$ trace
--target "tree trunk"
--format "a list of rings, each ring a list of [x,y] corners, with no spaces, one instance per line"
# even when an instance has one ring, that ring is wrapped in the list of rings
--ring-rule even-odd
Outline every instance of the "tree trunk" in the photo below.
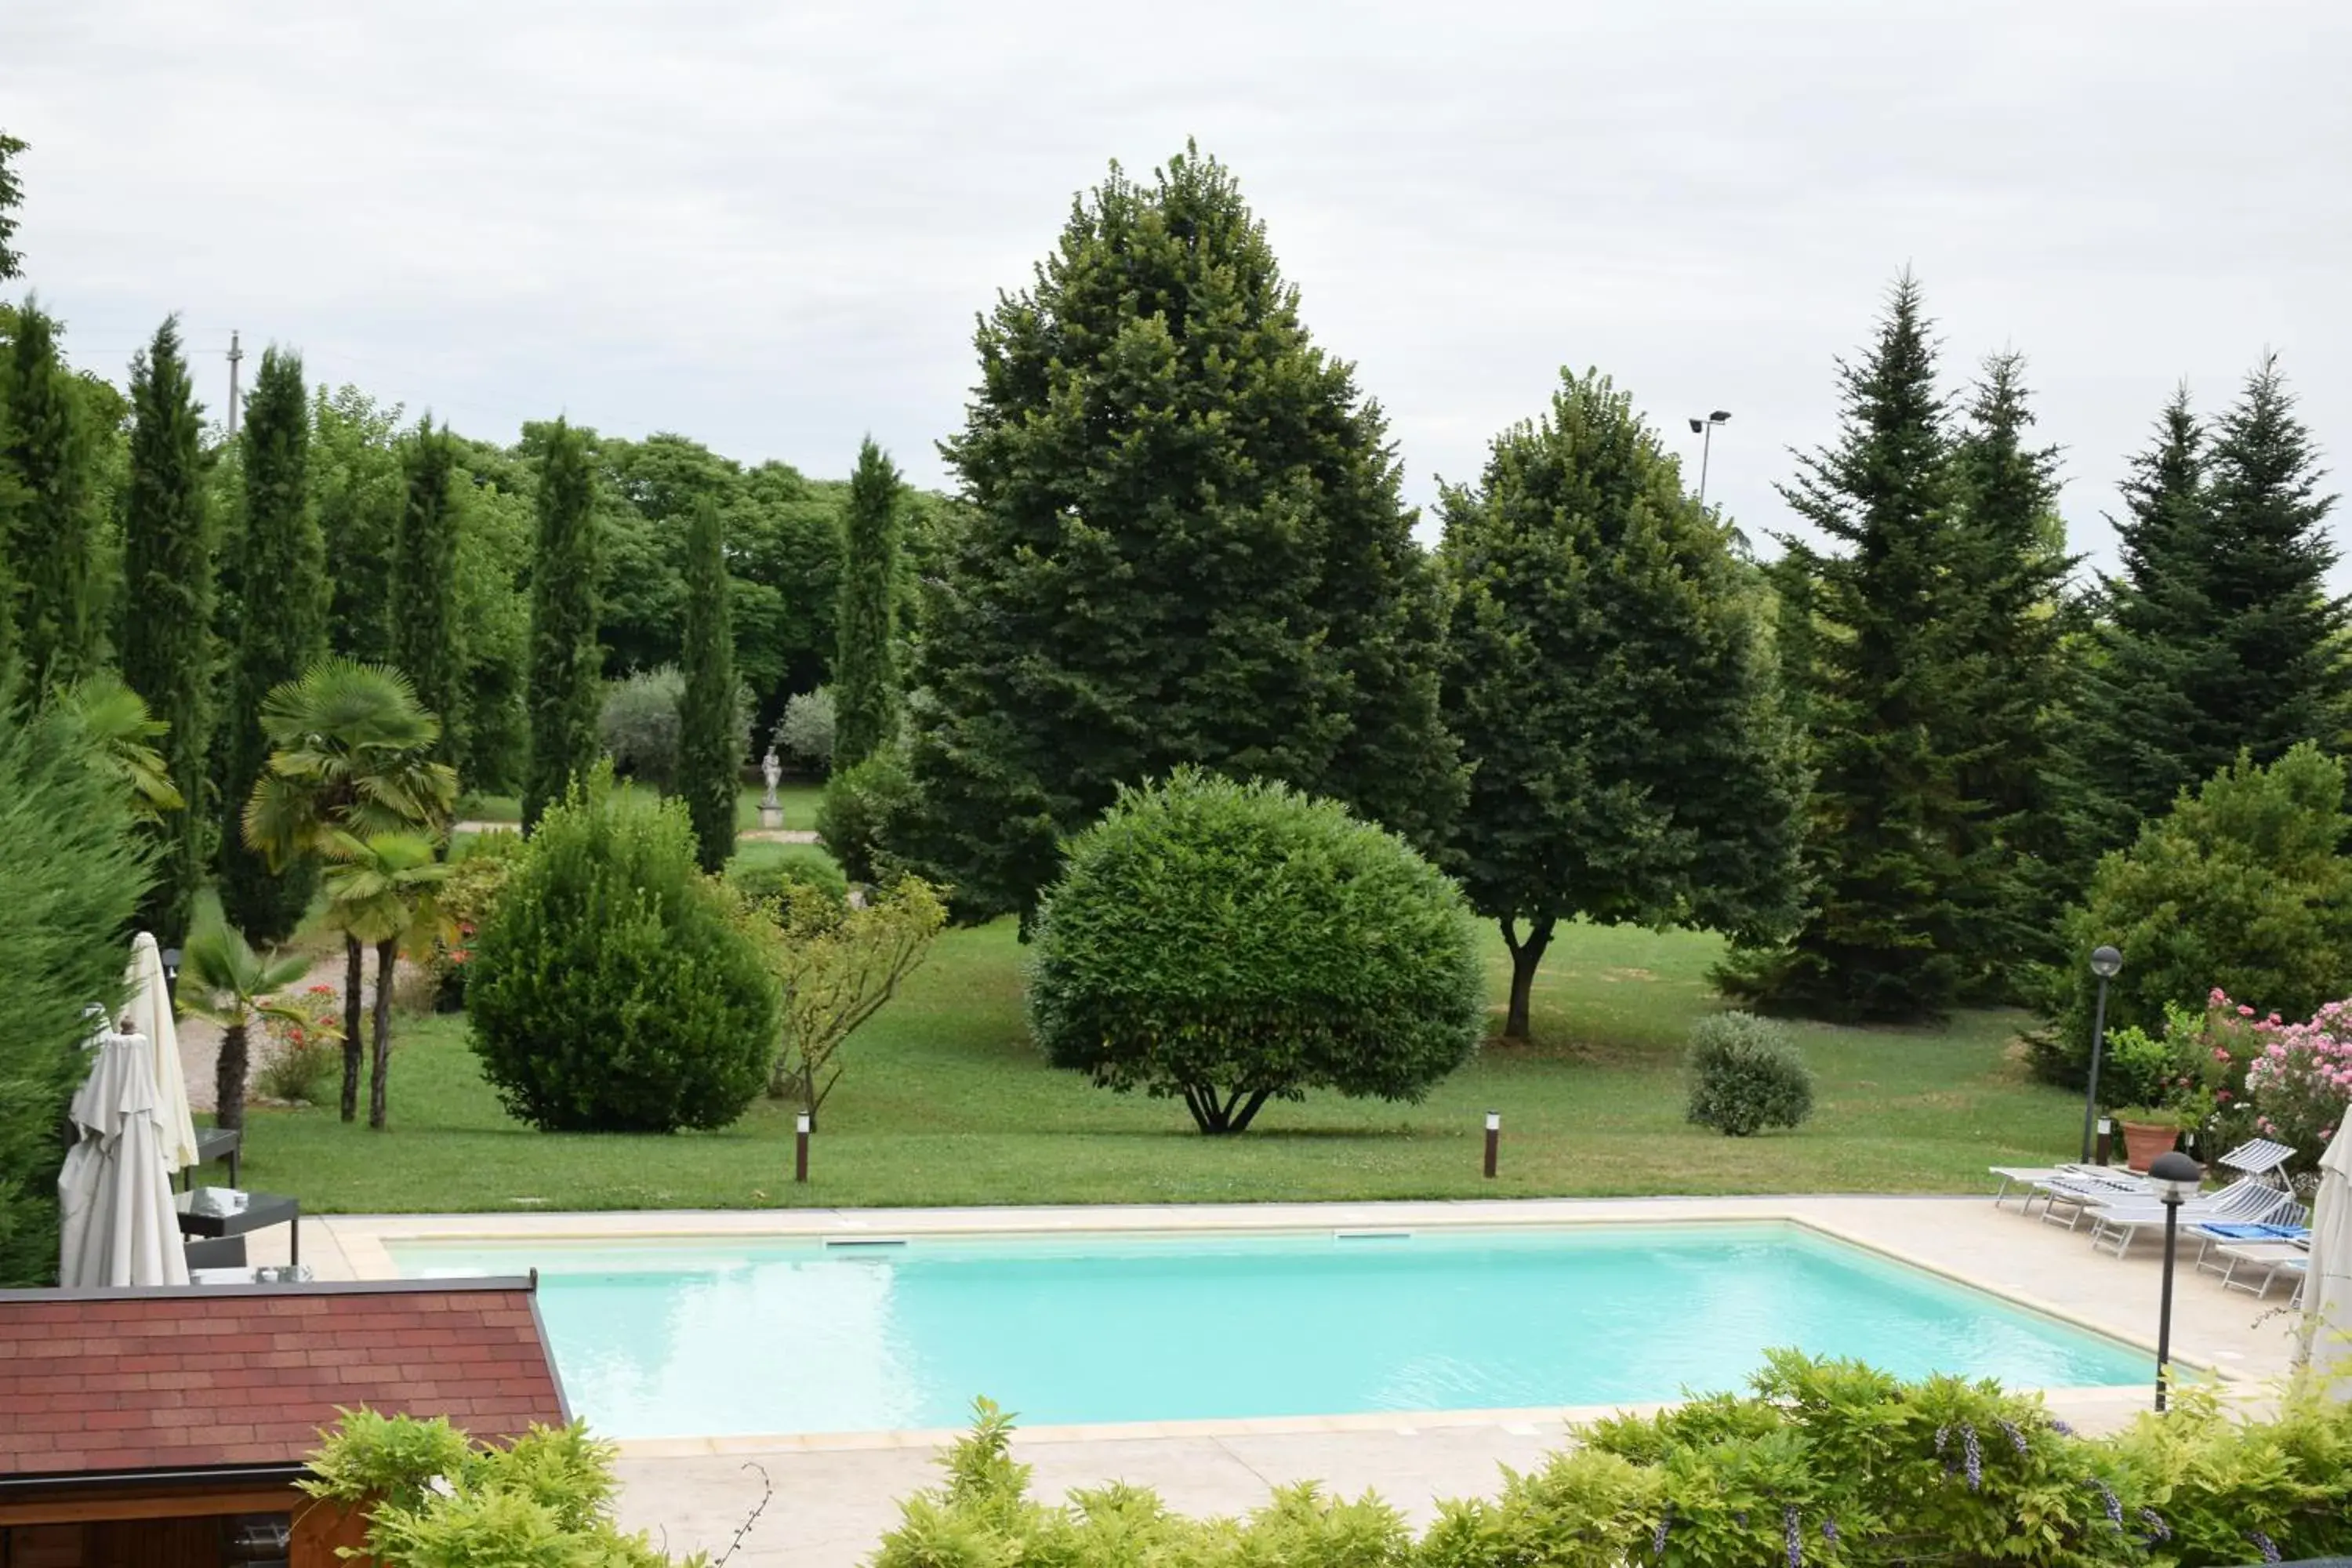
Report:
[[[248,1060],[247,1031],[245,1024],[225,1027],[216,1061],[215,1082],[215,1125],[221,1129],[236,1130],[243,1128]]]
[[[1524,942],[1518,937],[1516,918],[1506,918],[1502,922],[1502,931],[1512,960],[1512,973],[1507,1010],[1503,1034],[1506,1039],[1525,1043],[1530,1039],[1529,1007],[1532,984],[1542,958],[1555,931],[1556,918],[1548,914],[1533,919]]]
[[[340,1102],[341,1120],[348,1123],[355,1120],[363,1045],[362,1028],[364,973],[364,949],[356,938],[347,933],[343,1019],[344,1032],[342,1044],[343,1068]]]
[[[386,1127],[386,1098],[392,1004],[397,953],[396,941],[386,941],[377,944],[376,986],[373,1005],[373,1050],[369,1090],[369,1127],[380,1131]]]

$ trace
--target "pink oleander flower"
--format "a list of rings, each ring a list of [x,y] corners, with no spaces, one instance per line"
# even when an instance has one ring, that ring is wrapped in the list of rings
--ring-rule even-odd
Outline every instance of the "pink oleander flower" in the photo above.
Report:
[[[2233,1098],[2231,1092],[2225,1089],[2215,1090],[2215,1097],[2217,1103],[2229,1103]]]
[[[2213,1048],[2212,1057],[2215,1061],[2228,1064],[2231,1059],[2231,1054],[2226,1047],[2217,1047]]]
[[[2255,1016],[2255,1011],[2250,1005],[2238,1005],[2237,1012],[2241,1017],[2252,1017]]]

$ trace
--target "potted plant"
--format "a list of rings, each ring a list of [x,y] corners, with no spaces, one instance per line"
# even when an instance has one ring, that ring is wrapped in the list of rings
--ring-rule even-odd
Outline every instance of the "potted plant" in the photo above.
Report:
[[[2128,1169],[2137,1173],[2146,1173],[2157,1156],[2172,1150],[2178,1142],[2185,1120],[2179,1110],[2149,1106],[2133,1106],[2116,1110],[2110,1113],[2121,1129],[2126,1142]]]

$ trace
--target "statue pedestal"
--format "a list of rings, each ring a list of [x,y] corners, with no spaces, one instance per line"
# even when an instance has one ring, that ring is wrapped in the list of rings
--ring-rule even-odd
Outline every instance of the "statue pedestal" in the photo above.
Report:
[[[778,830],[783,827],[783,814],[780,805],[772,806],[762,805],[759,809],[761,830]]]

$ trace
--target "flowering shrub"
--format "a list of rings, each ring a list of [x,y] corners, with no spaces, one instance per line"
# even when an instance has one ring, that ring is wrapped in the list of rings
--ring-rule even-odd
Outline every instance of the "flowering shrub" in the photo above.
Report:
[[[316,984],[282,1002],[296,1016],[263,1015],[268,1045],[256,1076],[256,1089],[265,1098],[290,1102],[320,1103],[330,1084],[341,1068],[341,994],[332,985]]]
[[[449,875],[436,889],[436,902],[455,935],[436,941],[425,963],[432,978],[435,1011],[452,1012],[464,1007],[465,985],[476,932],[490,915],[524,847],[520,834],[500,832],[481,835],[452,864]]]
[[[2315,1163],[2352,1104],[2352,998],[2326,1004],[2306,1023],[2282,1023],[2275,1015],[2252,1024],[2248,1031],[2259,1048],[2246,1069],[2245,1087],[2253,1102],[2254,1124],[2264,1135],[2296,1147],[2300,1163]],[[2217,1005],[2227,1003],[2216,991]]]

